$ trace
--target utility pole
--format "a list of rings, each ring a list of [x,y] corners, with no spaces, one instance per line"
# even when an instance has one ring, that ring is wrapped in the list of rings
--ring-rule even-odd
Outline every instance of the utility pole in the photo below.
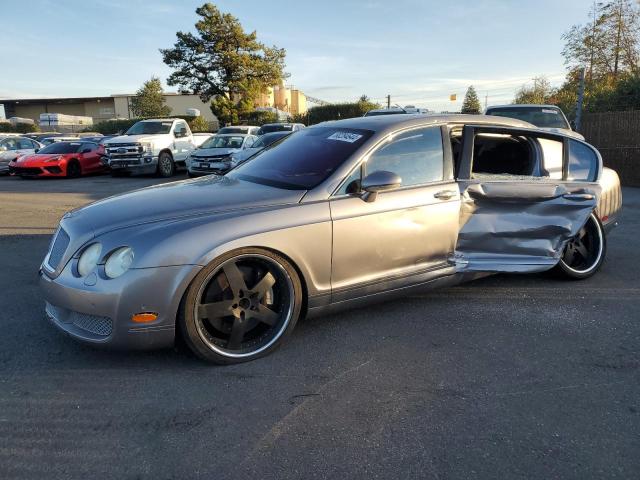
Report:
[[[391,105],[391,95],[387,95],[387,109],[390,109]]]
[[[585,86],[585,68],[583,67],[580,74],[580,83],[577,102],[576,107],[575,130],[580,133],[581,127],[582,114]]]
[[[485,92],[485,106],[484,104],[485,111],[486,111],[488,104],[488,92]]]

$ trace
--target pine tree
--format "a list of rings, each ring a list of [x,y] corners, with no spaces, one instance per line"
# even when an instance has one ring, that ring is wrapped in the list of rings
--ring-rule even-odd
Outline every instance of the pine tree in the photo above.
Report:
[[[139,118],[168,117],[171,113],[171,108],[166,105],[166,100],[163,95],[163,89],[159,78],[154,76],[143,84],[131,101],[131,110],[134,116]]]
[[[461,109],[461,113],[470,114],[481,114],[481,107],[479,99],[475,90],[473,86],[469,86],[465,95],[464,101]]]
[[[287,76],[284,71],[286,50],[275,47],[269,47],[258,41],[256,31],[246,33],[239,20],[230,14],[221,12],[213,3],[207,3],[196,9],[198,20],[195,26],[196,32],[176,32],[177,40],[173,48],[161,49],[164,63],[174,70],[166,81],[170,85],[178,85],[182,91],[191,92],[199,95],[203,102],[211,101],[211,110],[222,123],[236,123],[239,117],[248,114],[254,107],[256,97],[273,85],[277,85]]]

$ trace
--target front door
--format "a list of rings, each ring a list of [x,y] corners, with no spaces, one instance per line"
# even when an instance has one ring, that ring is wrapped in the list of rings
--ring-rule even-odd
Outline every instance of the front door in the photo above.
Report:
[[[458,186],[453,179],[449,150],[443,149],[441,127],[422,127],[398,133],[371,153],[343,184],[330,203],[333,226],[332,301],[336,302],[421,283],[442,275],[451,268],[447,260],[454,250],[458,228],[460,201]],[[379,193],[374,202],[364,202],[359,193],[359,181],[369,173],[382,170],[398,174],[402,180],[400,189]]]
[[[191,151],[194,149],[193,138],[186,122],[179,121],[181,122],[176,122],[174,133],[174,146],[173,155],[175,161],[185,161]]]
[[[593,148],[582,142],[559,135],[534,130],[479,126],[465,126],[464,131],[461,157],[458,172],[461,195],[461,225],[454,258],[459,270],[506,272],[532,272],[548,270],[557,264],[568,241],[578,233],[596,206],[600,190],[597,179],[602,168],[601,159]]]

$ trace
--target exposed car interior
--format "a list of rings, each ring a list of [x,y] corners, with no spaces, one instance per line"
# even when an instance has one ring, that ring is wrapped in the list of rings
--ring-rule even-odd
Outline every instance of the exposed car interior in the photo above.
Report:
[[[504,178],[521,177],[548,178],[549,174],[542,165],[540,149],[537,140],[521,136],[490,133],[480,133],[475,136],[472,172],[472,178]],[[462,154],[462,132],[453,130],[451,135],[452,153],[456,174],[458,173]]]

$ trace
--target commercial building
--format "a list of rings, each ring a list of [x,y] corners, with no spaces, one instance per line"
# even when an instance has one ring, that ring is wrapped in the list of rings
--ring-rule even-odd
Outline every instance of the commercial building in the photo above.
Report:
[[[18,117],[29,118],[38,123],[41,113],[56,113],[70,115],[92,117],[94,123],[119,118],[133,118],[130,106],[134,94],[115,94],[110,96],[92,97],[52,98],[8,99],[6,100],[0,99],[0,104],[4,105],[5,118]],[[209,105],[205,103],[196,95],[188,94],[165,93],[166,105],[171,108],[174,115],[186,115],[188,109],[194,108],[199,110],[201,115],[209,122],[213,122],[217,120],[211,111]]]
[[[303,92],[293,87],[288,87],[280,85],[269,88],[268,92],[259,96],[256,102],[256,107],[271,107],[286,112],[291,115],[302,114],[306,113],[307,109],[307,98]]]
[[[50,98],[0,99],[0,105],[4,106],[5,118],[19,117],[31,119],[38,124],[41,114],[48,113],[87,117],[91,117],[94,124],[103,121],[114,119],[128,119],[134,117],[131,110],[131,101],[135,94],[113,94],[108,96],[90,97]],[[260,96],[257,101],[255,107],[272,108],[290,115],[301,114],[307,112],[307,100],[305,94],[297,89],[279,85],[269,89],[268,93]],[[173,93],[164,93],[166,105],[170,107],[173,115],[187,115],[187,110],[197,109],[206,120],[212,123],[217,122],[217,118],[213,114],[208,103],[203,102],[198,95]]]

